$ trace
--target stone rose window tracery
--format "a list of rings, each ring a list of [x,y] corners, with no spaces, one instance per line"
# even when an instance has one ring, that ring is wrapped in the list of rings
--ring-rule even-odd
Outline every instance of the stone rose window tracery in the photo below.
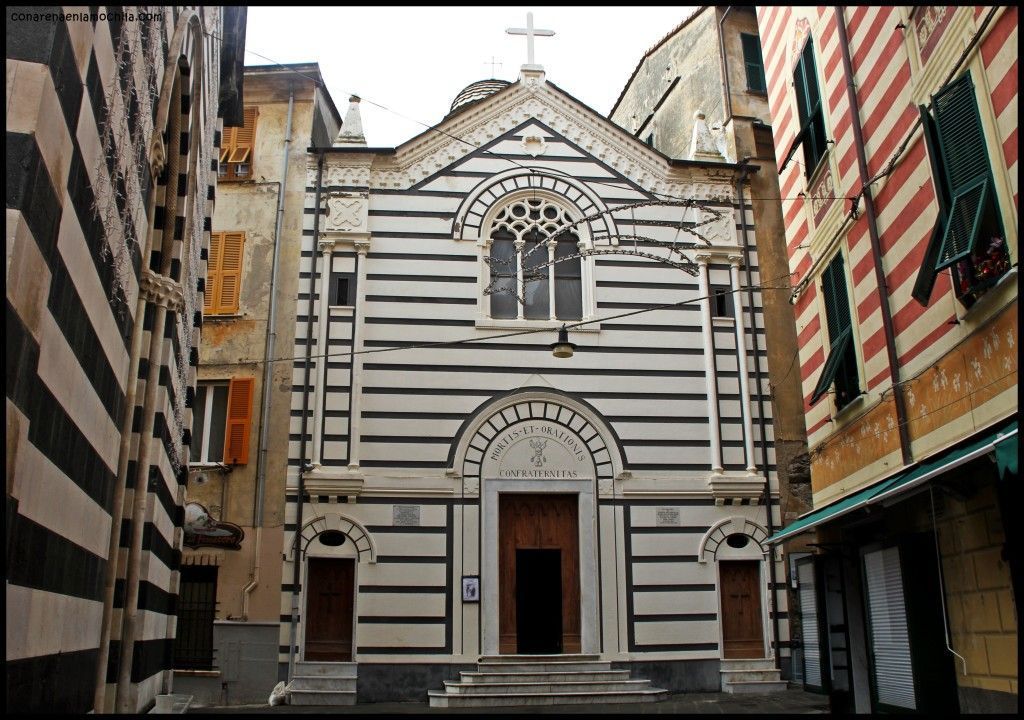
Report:
[[[501,319],[582,320],[582,273],[579,235],[575,229],[566,229],[574,223],[571,215],[561,206],[543,197],[528,197],[514,200],[500,210],[495,217],[490,230],[491,317]]]

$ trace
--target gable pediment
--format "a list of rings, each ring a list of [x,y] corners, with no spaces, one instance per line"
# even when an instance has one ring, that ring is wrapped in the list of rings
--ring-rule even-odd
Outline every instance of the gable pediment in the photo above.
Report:
[[[731,201],[733,166],[723,164],[722,169],[674,164],[607,119],[550,84],[528,77],[525,85],[522,80],[458,113],[396,148],[395,154],[329,155],[329,166],[345,166],[344,179],[336,184],[368,186],[372,189],[408,189],[485,148],[514,129],[521,128],[523,137],[537,137],[537,142],[524,142],[523,153],[526,157],[542,155],[544,142],[552,139],[554,133],[570,143],[581,156],[589,156],[648,192],[702,199]]]

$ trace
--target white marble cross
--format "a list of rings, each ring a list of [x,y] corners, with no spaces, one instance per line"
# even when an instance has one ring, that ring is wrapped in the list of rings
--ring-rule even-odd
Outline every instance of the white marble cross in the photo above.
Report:
[[[534,66],[534,37],[539,36],[552,36],[556,34],[553,30],[537,29],[533,28],[533,16],[532,12],[527,12],[527,28],[507,28],[506,33],[513,35],[524,35],[527,37],[528,55],[528,65]]]

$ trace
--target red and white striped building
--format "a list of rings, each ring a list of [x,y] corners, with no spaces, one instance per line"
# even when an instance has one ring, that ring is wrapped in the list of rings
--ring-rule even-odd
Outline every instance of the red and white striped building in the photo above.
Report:
[[[860,712],[958,702],[962,712],[1017,706],[1016,606],[1020,577],[1009,514],[1016,497],[1018,214],[1017,143],[1018,11],[1012,7],[927,7],[759,7],[758,17],[779,172],[799,345],[794,363],[801,373],[815,510],[775,536],[777,541],[816,531],[821,552],[795,568],[803,588],[805,685],[833,693],[834,700]],[[886,636],[874,615],[898,606],[904,611],[903,638]],[[906,562],[911,552],[930,549],[927,572]],[[892,640],[905,648],[894,655],[882,649]],[[948,673],[950,696],[935,691]],[[923,628],[938,629],[936,648]]]

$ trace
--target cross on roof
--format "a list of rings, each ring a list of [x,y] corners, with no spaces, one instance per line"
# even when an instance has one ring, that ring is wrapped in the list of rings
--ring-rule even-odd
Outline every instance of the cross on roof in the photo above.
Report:
[[[491,76],[496,78],[495,66],[501,66],[502,64],[500,61],[499,63],[493,55],[491,61],[486,61],[482,64],[487,64],[491,65]]]
[[[513,35],[524,35],[527,37],[528,59],[528,65],[533,67],[534,63],[534,38],[537,36],[552,36],[556,34],[553,30],[535,29],[533,25],[533,16],[532,12],[527,12],[527,28],[507,28],[506,33]]]

